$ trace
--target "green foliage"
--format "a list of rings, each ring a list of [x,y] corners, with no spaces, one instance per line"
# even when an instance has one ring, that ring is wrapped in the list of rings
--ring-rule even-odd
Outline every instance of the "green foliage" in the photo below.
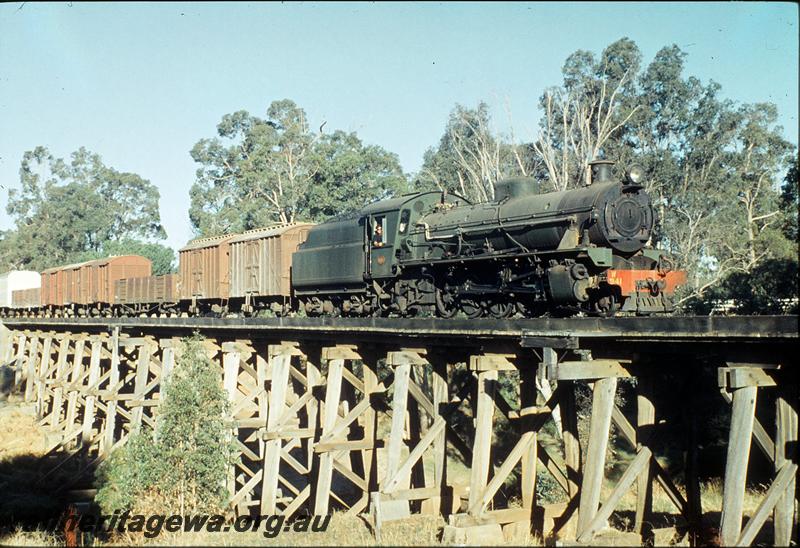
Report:
[[[553,478],[551,474],[544,469],[540,468],[537,472],[536,481],[535,494],[538,505],[550,504],[559,502],[563,502],[566,497],[562,488],[558,482]]]
[[[624,38],[609,45],[597,59],[592,52],[578,50],[567,58],[562,69],[563,85],[548,88],[540,98],[540,107],[546,115],[540,120],[540,136],[532,147],[538,157],[534,164],[543,189],[563,190],[583,183],[588,162],[606,152],[605,148],[623,142],[621,133],[635,118],[640,109],[635,98],[635,76],[640,69],[641,53],[631,40]]]
[[[217,128],[218,138],[200,140],[191,151],[192,158],[199,164],[196,181],[191,190],[190,218],[196,233],[204,236],[244,231],[278,222],[292,222],[296,220],[322,220],[330,216],[361,207],[372,201],[403,191],[406,182],[396,156],[376,146],[364,146],[355,134],[337,131],[332,134],[313,133],[309,128],[304,110],[287,99],[273,102],[268,109],[266,118],[260,118],[243,111],[225,115]]]
[[[105,513],[110,514],[117,510],[133,509],[147,491],[156,489],[159,482],[158,475],[163,467],[158,459],[159,455],[158,449],[153,440],[152,431],[145,430],[131,435],[125,445],[112,453],[106,461],[101,464],[96,473],[96,483],[99,489],[95,500]]]
[[[104,512],[134,508],[141,501],[156,495],[161,505],[160,511],[181,512],[210,512],[223,508],[228,497],[224,484],[227,470],[233,456],[228,419],[228,404],[226,394],[221,386],[219,370],[206,354],[201,337],[196,335],[183,341],[183,351],[179,355],[172,377],[164,384],[164,398],[158,410],[156,432],[144,431],[131,437],[127,445],[117,451],[98,470],[97,481],[99,489],[97,500]]]
[[[784,235],[789,242],[791,242],[796,252],[796,248],[798,241],[798,218],[800,215],[800,199],[798,193],[799,178],[798,169],[800,166],[800,155],[798,155],[789,169],[782,185],[781,193],[782,229]]]
[[[530,155],[525,155],[525,148],[509,142],[492,130],[492,122],[488,105],[481,101],[474,109],[458,105],[451,111],[444,133],[437,146],[426,151],[422,167],[413,184],[417,190],[441,189],[459,194],[474,202],[484,202],[494,198],[494,184],[502,178],[519,175],[529,175],[532,169],[526,162]]]
[[[300,210],[304,218],[317,223],[337,215],[354,211],[376,200],[399,195],[407,191],[407,182],[400,168],[397,156],[378,146],[372,145],[365,146],[355,133],[346,133],[342,131],[322,135],[315,143],[310,160],[316,167],[312,183],[302,201]]]
[[[44,147],[38,147],[24,154],[20,170],[21,189],[10,189],[7,210],[15,223],[15,229],[3,234],[0,243],[0,261],[4,270],[12,268],[43,269],[47,267],[72,262],[85,253],[100,253],[103,248],[111,243],[129,239],[163,239],[166,235],[161,225],[158,206],[159,193],[155,186],[136,174],[120,172],[103,164],[100,156],[81,148],[71,155],[69,162],[55,157]]]
[[[709,314],[714,308],[715,304],[731,300],[734,304],[733,313],[749,315],[760,314],[798,314],[798,258],[792,257],[771,258],[764,261],[747,273],[735,272],[729,275],[721,284],[705,294],[704,298],[691,301],[688,306],[694,313]]]
[[[599,158],[614,159],[618,176],[634,161],[646,169],[645,187],[657,209],[657,220],[651,244],[669,252],[676,259],[676,266],[689,272],[689,282],[679,298],[685,303],[699,302],[733,275],[746,276],[769,260],[797,258],[797,173],[796,146],[783,138],[776,107],[769,103],[738,104],[724,97],[721,85],[685,74],[687,53],[674,44],[662,48],[648,64],[633,41],[624,37],[607,46],[599,55],[581,49],[568,56],[562,68],[562,83],[544,91],[539,104],[543,111],[538,138],[531,145],[520,145],[490,129],[492,116],[484,102],[472,110],[456,104],[437,147],[428,151],[415,182],[418,189],[441,188],[459,193],[479,202],[491,198],[494,181],[508,175],[534,175],[543,190],[561,190],[584,185],[587,162]],[[781,193],[778,188],[781,177],[788,170]],[[796,293],[797,284],[782,282]]]
[[[785,244],[774,230],[778,220],[778,197],[774,186],[794,147],[782,137],[774,105],[763,103],[740,105],[722,98],[721,86],[712,81],[705,85],[698,78],[684,76],[685,53],[674,45],[662,49],[638,79],[632,100],[638,102],[638,113],[620,131],[620,139],[609,142],[605,155],[623,162],[633,159],[643,164],[648,172],[647,188],[660,211],[654,243],[670,252],[677,259],[678,267],[688,270],[690,283],[684,299],[702,298],[705,292],[721,284],[732,274],[747,275],[763,261],[785,253]]]

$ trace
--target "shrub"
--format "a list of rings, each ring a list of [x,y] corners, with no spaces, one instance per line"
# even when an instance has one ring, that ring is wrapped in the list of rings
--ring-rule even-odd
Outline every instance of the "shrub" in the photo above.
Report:
[[[158,409],[155,431],[147,429],[132,435],[125,446],[117,451],[99,468],[97,476],[98,489],[97,500],[104,513],[134,509],[141,500],[158,500],[160,512],[211,512],[223,508],[227,501],[225,478],[233,453],[230,437],[227,396],[221,385],[220,370],[207,356],[200,336],[196,335],[183,341],[183,351],[179,354],[174,372],[163,388],[163,400]]]

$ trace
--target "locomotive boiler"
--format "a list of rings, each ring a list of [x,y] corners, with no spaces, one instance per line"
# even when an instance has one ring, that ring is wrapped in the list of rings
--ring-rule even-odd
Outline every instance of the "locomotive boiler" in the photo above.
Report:
[[[296,296],[308,314],[356,314],[395,313],[409,315],[431,312],[446,318],[461,312],[468,317],[491,316],[501,318],[517,314],[534,316],[549,312],[572,314],[579,312],[607,315],[620,311],[647,314],[671,311],[673,290],[685,281],[685,273],[674,271],[668,258],[661,251],[645,248],[654,226],[654,209],[642,185],[642,170],[633,166],[622,179],[614,178],[611,161],[596,161],[591,164],[591,185],[561,192],[539,193],[532,178],[515,178],[498,182],[492,202],[473,204],[460,196],[437,192],[417,193],[373,204],[353,216],[316,226],[294,255],[292,280]]]

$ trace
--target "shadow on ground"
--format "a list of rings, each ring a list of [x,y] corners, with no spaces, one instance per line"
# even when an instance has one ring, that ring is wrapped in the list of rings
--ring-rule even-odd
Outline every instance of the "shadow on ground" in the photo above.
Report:
[[[19,530],[32,531],[46,531],[60,537],[62,532],[60,523],[67,513],[69,504],[77,501],[76,490],[87,489],[91,487],[95,470],[79,451],[66,462],[67,452],[60,450],[48,455],[47,450],[59,441],[37,424],[32,407],[0,400],[0,542]]]

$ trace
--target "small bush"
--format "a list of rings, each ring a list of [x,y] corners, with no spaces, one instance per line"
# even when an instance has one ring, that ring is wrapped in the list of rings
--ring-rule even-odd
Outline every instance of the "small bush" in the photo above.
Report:
[[[110,514],[117,510],[134,510],[145,501],[158,501],[160,512],[212,512],[225,507],[228,495],[225,488],[225,478],[233,454],[228,421],[228,405],[227,396],[221,385],[220,369],[207,357],[199,335],[183,340],[183,352],[179,354],[174,372],[163,388],[163,400],[159,406],[155,432],[146,428],[132,435],[125,446],[116,451],[99,469],[97,476],[98,493],[96,499],[104,513]]]
[[[161,467],[157,448],[153,442],[151,430],[147,430],[131,435],[123,447],[113,452],[108,459],[98,469],[96,476],[96,481],[98,488],[96,500],[105,514],[110,514],[117,510],[123,511],[133,509],[144,494],[156,488]]]

